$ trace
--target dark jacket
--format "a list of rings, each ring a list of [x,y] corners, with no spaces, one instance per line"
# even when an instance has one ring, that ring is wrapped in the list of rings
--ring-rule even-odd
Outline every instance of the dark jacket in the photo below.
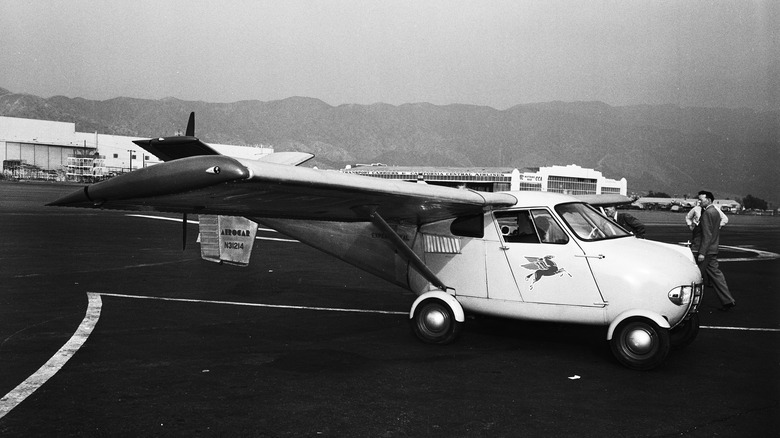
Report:
[[[641,238],[645,238],[645,226],[639,220],[635,218],[631,215],[627,213],[617,213],[616,222],[625,229],[633,232],[635,236]]]
[[[717,210],[712,204],[702,211],[700,222],[701,231],[702,235],[699,250],[699,255],[718,255],[720,223],[721,220],[720,215]]]

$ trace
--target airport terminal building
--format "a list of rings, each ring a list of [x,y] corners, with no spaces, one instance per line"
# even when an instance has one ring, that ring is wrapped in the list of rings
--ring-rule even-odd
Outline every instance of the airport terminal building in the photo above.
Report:
[[[601,172],[575,165],[517,169],[518,168],[452,168],[430,167],[401,167],[374,164],[350,166],[343,170],[345,172],[381,178],[423,182],[430,184],[458,187],[465,187],[473,190],[490,192],[511,190],[540,191],[562,193],[574,195],[585,194],[616,194],[627,195],[627,182],[625,178],[618,180],[605,178]]]

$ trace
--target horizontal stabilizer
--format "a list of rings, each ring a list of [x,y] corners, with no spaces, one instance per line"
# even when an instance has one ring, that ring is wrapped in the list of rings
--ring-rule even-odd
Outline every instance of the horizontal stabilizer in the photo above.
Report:
[[[195,115],[192,111],[189,117],[185,136],[174,136],[132,141],[164,162],[196,156],[224,155],[195,137]],[[258,157],[252,156],[247,156],[243,153],[239,155],[247,158],[270,163],[297,166],[313,158],[314,154],[299,152],[277,152]],[[256,149],[247,148],[248,152],[256,151]]]
[[[258,161],[260,161],[278,164],[283,164],[295,166],[299,165],[309,160],[315,156],[313,154],[301,152],[275,152],[258,158]]]
[[[195,156],[206,155],[221,155],[208,145],[197,138],[192,136],[173,136],[153,139],[139,140],[132,141],[154,155],[163,161],[168,161]]]

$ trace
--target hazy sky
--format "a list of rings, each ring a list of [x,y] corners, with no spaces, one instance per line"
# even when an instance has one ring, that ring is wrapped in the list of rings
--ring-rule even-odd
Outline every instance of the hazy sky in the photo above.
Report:
[[[0,88],[47,97],[58,95],[103,100],[121,96],[155,99],[166,97],[222,103],[253,99],[265,101],[299,96],[316,97],[332,105],[417,102],[478,104],[504,109],[520,103],[595,100],[617,105],[672,103],[683,106],[740,107],[780,110],[780,1],[722,0],[710,1],[678,0],[494,1],[374,1],[362,0],[328,1],[70,0],[66,1],[0,0]]]

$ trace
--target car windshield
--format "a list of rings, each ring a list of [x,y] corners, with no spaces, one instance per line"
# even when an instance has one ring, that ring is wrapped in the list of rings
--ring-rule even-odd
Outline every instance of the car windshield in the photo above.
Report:
[[[629,233],[588,205],[580,203],[570,203],[556,206],[555,209],[570,229],[581,239],[590,241],[607,239],[630,236]]]

